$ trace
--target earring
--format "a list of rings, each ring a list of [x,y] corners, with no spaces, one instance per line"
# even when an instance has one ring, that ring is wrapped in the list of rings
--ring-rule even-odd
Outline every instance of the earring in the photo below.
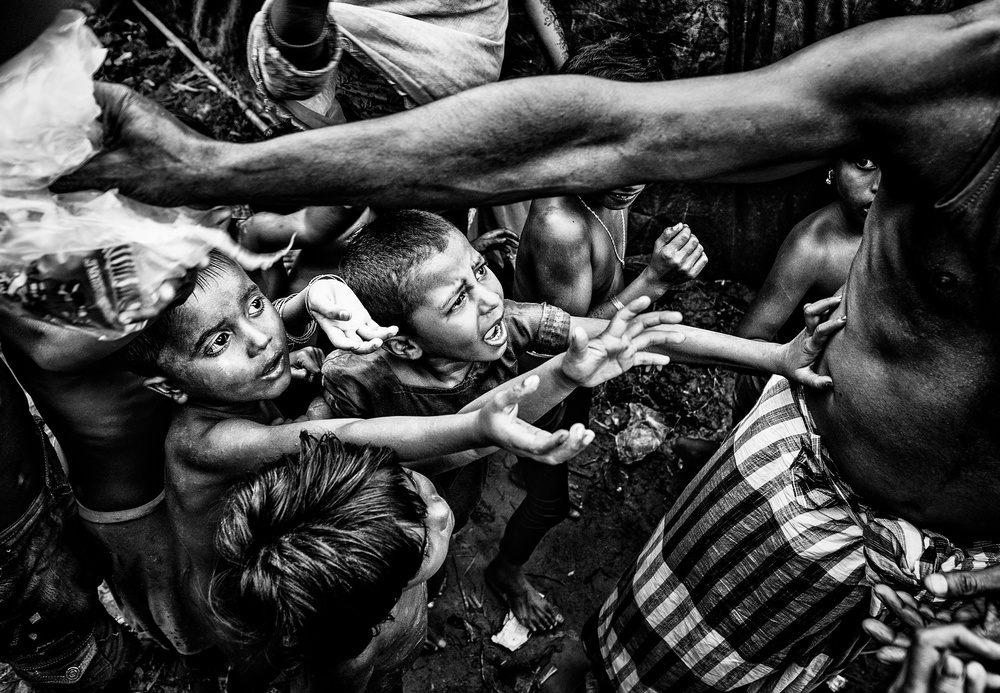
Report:
[[[834,174],[834,170],[831,168],[828,172],[825,182],[828,186],[833,184]]]

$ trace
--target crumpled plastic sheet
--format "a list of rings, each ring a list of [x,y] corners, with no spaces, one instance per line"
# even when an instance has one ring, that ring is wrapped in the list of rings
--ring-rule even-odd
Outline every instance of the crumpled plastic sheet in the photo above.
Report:
[[[628,425],[615,436],[615,444],[620,462],[627,466],[633,465],[645,458],[665,442],[669,434],[669,430],[661,413],[649,407],[639,403],[628,403],[630,417]]]

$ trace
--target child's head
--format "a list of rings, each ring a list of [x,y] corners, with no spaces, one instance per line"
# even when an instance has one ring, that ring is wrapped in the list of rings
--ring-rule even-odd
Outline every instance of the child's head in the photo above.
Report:
[[[640,36],[633,34],[616,33],[603,40],[583,46],[571,56],[561,68],[559,73],[582,75],[623,82],[647,82],[663,80],[663,76],[658,66],[654,51],[649,50]],[[644,189],[646,185],[632,185],[589,196],[594,203],[613,210],[625,209],[630,206]]]
[[[426,477],[403,469],[390,449],[344,444],[331,435],[318,440],[303,434],[300,455],[265,467],[227,492],[215,541],[219,560],[208,599],[218,620],[252,651],[268,655],[274,664],[286,668],[318,655],[346,660],[362,653],[406,588],[425,582],[444,563],[454,522],[451,510]]]
[[[208,267],[198,270],[192,293],[173,304],[124,349],[121,358],[130,369],[146,377],[146,386],[181,403],[191,398],[201,401],[222,402],[239,402],[273,399],[286,389],[291,379],[284,327],[275,309],[241,267],[226,255],[213,250]]]
[[[383,325],[398,325],[400,334],[386,341],[385,348],[398,357],[415,360],[424,357],[437,357],[469,362],[495,360],[503,355],[507,343],[502,288],[482,256],[454,226],[438,215],[413,210],[384,214],[358,232],[351,241],[340,263],[340,273],[376,322]]]
[[[828,175],[828,180],[835,184],[841,207],[849,222],[860,230],[863,226],[880,184],[881,172],[877,164],[867,157],[851,157],[837,160]]]

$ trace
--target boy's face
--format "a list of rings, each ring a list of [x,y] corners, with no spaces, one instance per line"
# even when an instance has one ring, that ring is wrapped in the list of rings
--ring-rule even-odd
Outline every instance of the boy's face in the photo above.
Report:
[[[421,296],[409,319],[413,338],[422,348],[425,355],[470,362],[496,360],[502,356],[506,348],[508,336],[503,320],[504,310],[502,288],[483,258],[458,231],[454,231],[445,251],[433,255],[413,270],[412,290]]]
[[[177,329],[161,353],[160,365],[173,383],[190,397],[200,401],[229,402],[246,402],[275,398],[287,388],[291,379],[284,327],[275,309],[241,268],[221,267],[218,276],[208,280],[206,288],[197,288],[178,310]]]
[[[616,210],[627,209],[637,198],[642,193],[646,186],[643,184],[623,187],[600,194],[598,203],[605,208],[612,210]]]
[[[423,561],[416,575],[409,581],[408,588],[426,581],[438,571],[447,556],[455,520],[449,505],[438,493],[433,483],[425,476],[413,470],[407,470],[414,488],[426,504],[427,514],[424,523],[424,554]]]
[[[841,159],[836,162],[834,178],[842,209],[849,219],[860,226],[863,226],[880,184],[881,174],[880,168],[872,160],[865,158]]]

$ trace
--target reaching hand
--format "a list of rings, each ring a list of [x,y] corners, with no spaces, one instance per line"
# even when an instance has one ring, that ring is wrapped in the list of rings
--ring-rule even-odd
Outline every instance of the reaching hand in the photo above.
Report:
[[[307,309],[335,348],[360,354],[370,353],[380,348],[384,340],[396,334],[397,327],[383,327],[374,322],[368,312],[361,304],[354,292],[344,282],[331,278],[323,278],[310,283],[305,300]]]
[[[517,418],[518,404],[523,397],[535,391],[540,381],[536,375],[527,378],[519,385],[496,394],[488,403],[477,411],[477,421],[481,431],[491,444],[505,449],[520,457],[528,457],[548,465],[560,465],[578,454],[593,441],[595,434],[580,424],[575,424],[569,431],[563,430],[552,433],[545,431]]]
[[[602,334],[589,340],[584,330],[578,327],[573,331],[569,348],[564,357],[562,371],[572,382],[581,387],[594,387],[626,372],[635,365],[667,365],[670,359],[665,355],[646,351],[649,347],[669,343],[678,343],[684,340],[683,335],[667,330],[650,329],[660,325],[675,324],[681,321],[680,313],[669,311],[640,314],[650,304],[650,299],[644,296],[634,300],[616,314]]]
[[[921,629],[916,633],[899,674],[889,689],[889,693],[981,693],[986,690],[1000,688],[1000,675],[987,672],[979,660],[992,662],[1000,660],[1000,645],[976,634],[963,625],[955,624]],[[961,661],[974,657],[974,661]]]
[[[54,192],[66,192],[91,189],[106,190],[117,188],[126,196],[149,203],[171,207],[189,202],[197,197],[197,190],[191,190],[191,172],[199,167],[209,165],[205,145],[215,145],[213,141],[182,125],[160,105],[119,84],[94,83],[94,93],[102,112],[104,149],[78,170],[59,179],[49,188]]]
[[[680,223],[664,230],[655,242],[648,269],[651,275],[666,287],[693,279],[707,266],[708,259],[698,239],[686,224]]]
[[[322,365],[324,358],[323,351],[316,347],[306,347],[293,351],[289,355],[291,377],[294,379],[306,380],[312,382],[322,374]]]
[[[796,338],[780,347],[782,351],[783,375],[790,380],[812,388],[828,388],[834,384],[830,376],[821,376],[815,372],[814,365],[820,358],[831,336],[844,327],[846,323],[846,316],[821,322],[825,318],[840,305],[841,297],[835,296],[806,305],[804,309],[806,327]]]
[[[471,242],[472,247],[481,254],[494,261],[497,266],[504,267],[505,262],[512,262],[519,245],[519,237],[513,230],[506,228],[498,228],[485,233]]]

